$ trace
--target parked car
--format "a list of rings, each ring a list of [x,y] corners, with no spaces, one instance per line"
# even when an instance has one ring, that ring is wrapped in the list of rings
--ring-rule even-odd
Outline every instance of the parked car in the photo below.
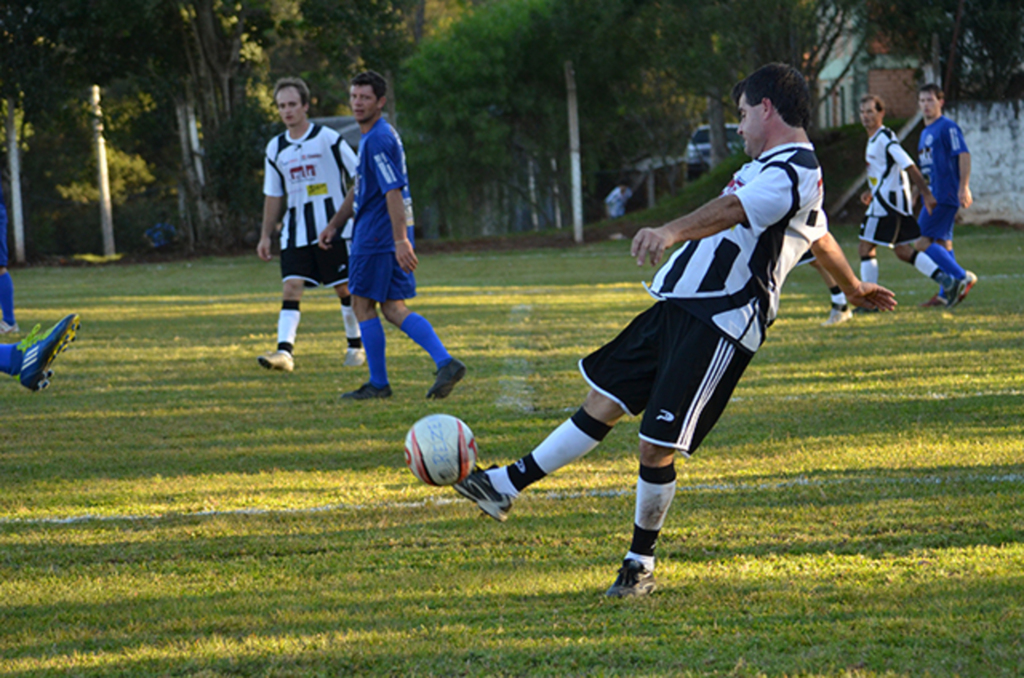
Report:
[[[692,179],[707,171],[710,167],[710,155],[711,151],[710,136],[710,127],[702,124],[693,134],[687,148],[686,160],[688,177]],[[743,150],[743,140],[738,131],[738,124],[726,124],[726,142],[731,154]]]

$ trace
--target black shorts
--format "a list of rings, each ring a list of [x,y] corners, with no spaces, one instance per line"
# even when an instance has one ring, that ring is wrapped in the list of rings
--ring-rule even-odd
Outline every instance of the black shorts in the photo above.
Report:
[[[904,215],[894,212],[881,217],[866,216],[860,226],[859,239],[878,245],[892,247],[913,242],[921,235],[919,226],[913,215]]]
[[[349,241],[339,239],[332,242],[331,250],[323,250],[317,245],[283,249],[280,257],[282,280],[297,279],[303,280],[306,287],[328,286],[333,287],[348,281],[349,277],[348,255]]]
[[[662,301],[636,317],[615,339],[580,361],[580,371],[591,387],[617,403],[630,415],[644,411],[639,437],[655,445],[674,448],[688,456],[694,452],[722,414],[738,381],[752,357],[716,330],[673,303]]]

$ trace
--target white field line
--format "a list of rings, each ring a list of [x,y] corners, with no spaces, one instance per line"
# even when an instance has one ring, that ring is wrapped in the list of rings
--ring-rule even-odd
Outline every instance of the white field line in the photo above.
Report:
[[[502,377],[499,380],[499,394],[495,405],[500,408],[511,409],[521,412],[529,412],[533,410],[533,392],[527,380],[531,372],[530,364],[526,358],[510,356],[506,359]],[[526,322],[533,308],[529,303],[513,306],[510,312],[508,321],[510,332],[509,349],[523,349],[529,347]]]
[[[797,488],[820,488],[850,486],[877,487],[886,486],[936,486],[974,483],[1024,485],[1024,472],[1018,473],[992,474],[967,473],[902,477],[885,477],[871,476],[829,479],[813,479],[802,477],[776,482],[746,483],[702,483],[677,486],[676,493],[713,494],[741,492],[772,493]],[[87,514],[65,517],[35,518],[14,518],[0,517],[0,525],[32,526],[37,525],[69,525],[90,522],[153,522],[177,518],[209,518],[239,516],[264,516],[297,515],[331,512],[418,508],[426,506],[443,506],[465,501],[457,496],[440,496],[416,501],[398,502],[387,501],[362,504],[341,503],[295,509],[270,509],[248,508],[219,511],[203,511],[191,513],[178,513],[130,515],[109,515]],[[592,490],[576,492],[527,492],[515,501],[528,501],[534,498],[560,501],[586,497],[613,498],[634,495],[634,489],[616,490]]]

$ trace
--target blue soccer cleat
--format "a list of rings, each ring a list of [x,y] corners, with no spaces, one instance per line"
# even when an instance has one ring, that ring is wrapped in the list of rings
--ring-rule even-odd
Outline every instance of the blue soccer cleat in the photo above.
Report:
[[[57,355],[64,351],[74,339],[80,324],[79,314],[69,314],[43,334],[39,333],[40,326],[36,325],[26,338],[16,345],[16,350],[21,353],[21,365],[19,373],[20,383],[31,391],[38,391],[47,388],[52,372],[49,368]]]

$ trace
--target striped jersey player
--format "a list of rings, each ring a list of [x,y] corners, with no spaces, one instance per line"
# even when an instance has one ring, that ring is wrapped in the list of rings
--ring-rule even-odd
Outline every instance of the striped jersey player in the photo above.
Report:
[[[792,67],[773,63],[756,71],[733,90],[741,115],[739,131],[752,159],[735,176],[722,195],[693,212],[655,229],[641,229],[633,239],[631,253],[641,265],[648,259],[656,266],[669,246],[684,243],[657,272],[649,289],[658,302],[635,318],[616,338],[580,361],[580,369],[590,389],[581,408],[527,455],[507,467],[476,471],[453,487],[491,516],[504,521],[515,497],[526,487],[594,449],[624,414],[643,414],[640,426],[640,461],[632,541],[615,581],[605,594],[614,597],[645,595],[654,590],[654,548],[675,492],[675,454],[692,455],[723,412],[738,381],[760,344],[778,309],[780,291],[787,275],[809,247],[836,279],[853,304],[890,309],[896,306],[891,291],[858,281],[828,230],[822,210],[822,174],[805,130],[810,114],[810,94],[803,76]]]
[[[299,78],[283,78],[275,84],[275,102],[287,130],[270,140],[266,146],[264,187],[265,201],[261,238],[256,252],[265,261],[271,260],[271,235],[280,221],[280,259],[283,288],[283,299],[278,322],[278,340],[276,349],[260,356],[259,363],[266,368],[290,372],[294,367],[294,345],[301,316],[300,301],[305,287],[332,286],[340,300],[343,321],[348,342],[343,365],[358,366],[366,362],[358,322],[353,311],[348,286],[348,240],[351,236],[351,224],[338,238],[339,246],[326,251],[318,247],[318,238],[343,202],[357,164],[356,154],[336,131],[308,120],[309,93],[306,84]]]

